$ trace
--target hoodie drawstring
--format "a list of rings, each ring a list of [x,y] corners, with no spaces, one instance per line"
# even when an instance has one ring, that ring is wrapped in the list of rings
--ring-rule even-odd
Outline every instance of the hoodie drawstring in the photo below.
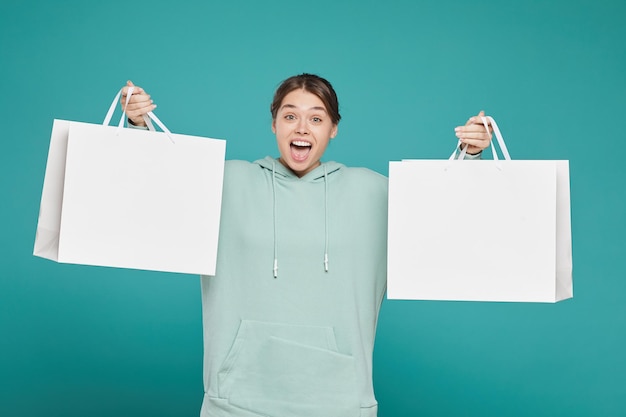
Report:
[[[328,272],[328,248],[329,244],[328,211],[328,187],[327,168],[324,164],[324,200],[325,208],[324,206],[325,226],[325,238],[324,261],[324,268],[325,272]]]
[[[273,273],[273,277],[277,278],[278,274],[277,239],[277,217],[276,188],[276,178],[275,159],[272,162],[272,187],[273,209],[273,229],[274,251]],[[328,273],[329,267],[328,251],[329,247],[329,222],[328,201],[329,197],[328,190],[328,174],[326,165],[323,165],[324,173],[324,199],[325,237],[324,258],[323,262],[324,266],[324,271]]]
[[[272,163],[272,183],[273,205],[273,223],[274,245],[274,253],[273,274],[274,278],[277,278],[278,272],[277,248],[276,211],[276,190],[275,167],[275,160]]]

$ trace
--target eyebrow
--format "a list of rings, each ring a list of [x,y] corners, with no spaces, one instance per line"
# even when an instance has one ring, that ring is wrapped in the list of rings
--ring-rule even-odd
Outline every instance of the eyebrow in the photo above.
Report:
[[[314,106],[314,107],[309,108],[309,110],[315,110],[322,111],[326,113],[327,112],[325,107],[318,106]],[[290,104],[283,104],[285,105],[281,106],[281,109],[288,108],[293,109],[297,109],[298,107],[294,105]]]

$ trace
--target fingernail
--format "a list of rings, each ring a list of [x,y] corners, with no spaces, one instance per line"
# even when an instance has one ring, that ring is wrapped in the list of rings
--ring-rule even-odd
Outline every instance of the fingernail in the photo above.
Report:
[[[461,128],[460,127],[456,127],[455,130],[455,132],[460,132],[461,130]]]

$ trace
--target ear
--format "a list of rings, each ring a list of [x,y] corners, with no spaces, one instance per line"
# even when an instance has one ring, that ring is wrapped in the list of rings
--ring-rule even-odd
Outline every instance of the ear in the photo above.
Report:
[[[271,129],[274,134],[276,134],[276,123],[275,119],[272,120]]]
[[[338,125],[336,124],[334,124],[332,130],[331,129],[330,139],[334,139],[336,136],[338,132]]]

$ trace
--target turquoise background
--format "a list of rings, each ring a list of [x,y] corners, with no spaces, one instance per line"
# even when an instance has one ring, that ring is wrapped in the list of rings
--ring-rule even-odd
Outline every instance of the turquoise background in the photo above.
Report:
[[[387,161],[402,158],[445,158],[456,145],[453,128],[483,108],[497,119],[514,159],[570,159],[575,298],[556,304],[529,304],[385,301],[380,318],[375,355],[375,385],[381,416],[626,416],[626,282],[624,130],[622,125],[626,114],[626,3],[622,1],[315,1],[41,1],[2,2],[0,6],[1,216],[0,323],[0,416],[196,416],[202,399],[200,281],[192,276],[59,264],[32,256],[42,186],[53,118],[100,123],[115,93],[128,78],[149,90],[158,106],[157,113],[175,133],[228,138],[227,157],[250,160],[277,153],[270,129],[269,105],[274,88],[287,76],[302,72],[316,72],[332,81],[339,94],[343,120],[326,158],[387,173]]]

